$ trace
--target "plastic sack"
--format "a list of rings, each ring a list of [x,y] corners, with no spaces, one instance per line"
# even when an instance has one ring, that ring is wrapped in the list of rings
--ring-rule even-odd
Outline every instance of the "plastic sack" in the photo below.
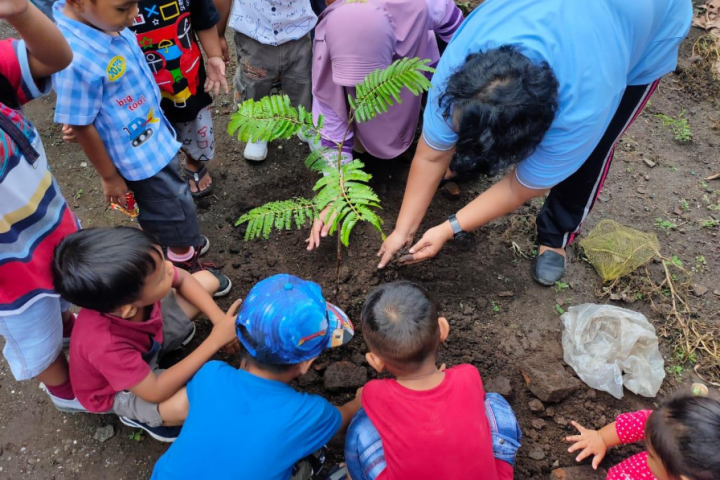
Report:
[[[626,309],[610,305],[584,304],[571,307],[561,318],[565,328],[562,335],[565,362],[573,368],[580,378],[589,386],[609,393],[619,399],[623,397],[623,385],[634,393],[648,397],[655,397],[665,377],[664,362],[658,348],[658,338],[654,328],[642,314]]]

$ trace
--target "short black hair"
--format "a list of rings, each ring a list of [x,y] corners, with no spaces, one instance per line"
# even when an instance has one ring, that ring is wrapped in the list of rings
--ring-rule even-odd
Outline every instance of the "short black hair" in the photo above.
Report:
[[[478,171],[492,176],[501,169],[526,159],[534,152],[553,122],[558,106],[558,94],[559,84],[553,70],[546,61],[536,65],[513,45],[505,45],[498,48],[468,55],[465,63],[450,76],[439,101],[445,120],[453,121],[459,137],[456,146],[456,153],[450,168],[456,172]]]
[[[163,258],[162,250],[151,235],[139,229],[119,226],[112,228],[95,228],[82,230],[69,235],[62,240],[55,249],[52,271],[55,290],[66,300],[80,307],[104,313],[109,313],[138,299],[144,286],[144,280],[156,270],[159,259]]]
[[[243,349],[240,358],[245,361],[252,364],[257,368],[273,373],[277,374],[281,374],[286,373],[293,368],[297,364],[269,364],[261,362],[253,356],[247,349]]]
[[[362,309],[361,318],[363,326],[363,335],[371,350],[387,362],[401,368],[407,364],[418,364],[435,354],[440,344],[437,304],[424,287],[408,281],[398,281],[379,286],[368,296]]]
[[[651,414],[646,424],[646,440],[664,466],[669,476],[679,479],[681,475],[693,480],[720,480],[720,402],[708,397],[685,395],[669,399]]]

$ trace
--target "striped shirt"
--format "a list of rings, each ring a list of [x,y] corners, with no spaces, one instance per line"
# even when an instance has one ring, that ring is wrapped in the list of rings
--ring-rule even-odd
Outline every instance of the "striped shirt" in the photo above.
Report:
[[[94,125],[103,141],[109,155],[118,171],[126,180],[135,181],[144,180],[153,176],[170,163],[180,149],[180,144],[176,139],[174,130],[161,109],[161,94],[135,36],[128,28],[113,36],[67,17],[62,13],[65,1],[55,4],[54,11],[57,25],[71,46],[74,58],[70,66],[64,70],[53,75],[53,86],[58,95],[54,121],[71,125]]]
[[[49,92],[50,83],[49,78],[38,87],[32,77],[28,63],[26,46],[23,41],[5,40],[0,42],[0,78],[2,82],[2,101],[0,105],[0,202],[0,315],[10,315],[19,314],[38,299],[47,296],[56,296],[53,287],[50,267],[55,247],[63,237],[78,230],[77,220],[65,201],[57,184],[49,170],[46,155],[38,132],[19,109],[13,108]]]

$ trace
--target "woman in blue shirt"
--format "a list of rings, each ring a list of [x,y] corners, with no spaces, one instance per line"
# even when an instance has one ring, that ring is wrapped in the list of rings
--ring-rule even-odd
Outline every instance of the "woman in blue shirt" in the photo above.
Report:
[[[447,240],[511,212],[529,200],[550,193],[537,219],[539,254],[533,262],[533,277],[542,284],[551,285],[562,277],[565,265],[565,247],[573,241],[603,186],[617,141],[641,111],[663,75],[675,69],[679,44],[687,34],[693,13],[691,0],[595,0],[587,3],[574,0],[487,0],[470,15],[456,33],[440,60],[424,115],[423,135],[418,145],[395,229],[380,248],[380,269],[402,248],[413,245],[403,263],[419,262],[435,256]],[[506,176],[442,224],[428,230],[414,246],[413,238],[454,155],[453,172],[477,170],[492,174],[505,167],[514,166]]]

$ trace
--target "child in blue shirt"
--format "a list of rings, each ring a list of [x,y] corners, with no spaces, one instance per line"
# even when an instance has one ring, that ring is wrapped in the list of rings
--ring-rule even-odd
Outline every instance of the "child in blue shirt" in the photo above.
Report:
[[[237,335],[246,350],[239,370],[218,361],[208,362],[187,385],[189,412],[179,437],[156,464],[151,480],[181,479],[266,480],[309,479],[308,469],[295,464],[320,449],[340,430],[347,426],[351,418],[361,407],[361,388],[353,400],[340,407],[335,407],[322,397],[298,392],[287,384],[307,372],[317,357],[326,349],[348,343],[354,332],[352,324],[339,308],[325,301],[317,284],[289,275],[282,274],[268,278],[255,285],[246,298],[236,319]]]
[[[133,25],[138,13],[138,0],[69,0],[59,2],[53,7],[57,24],[73,50],[74,58],[69,67],[53,76],[53,86],[57,93],[55,121],[71,126],[85,153],[101,177],[102,188],[107,201],[126,206],[125,194],[132,189],[140,210],[138,219],[141,227],[168,248],[168,258],[177,266],[193,272],[203,268],[197,257],[207,252],[210,241],[200,235],[196,211],[188,186],[180,176],[177,156],[180,146],[173,129],[161,108],[161,94],[135,36],[127,27]],[[222,285],[216,296],[226,295],[232,286],[230,280],[218,272],[214,272]]]

